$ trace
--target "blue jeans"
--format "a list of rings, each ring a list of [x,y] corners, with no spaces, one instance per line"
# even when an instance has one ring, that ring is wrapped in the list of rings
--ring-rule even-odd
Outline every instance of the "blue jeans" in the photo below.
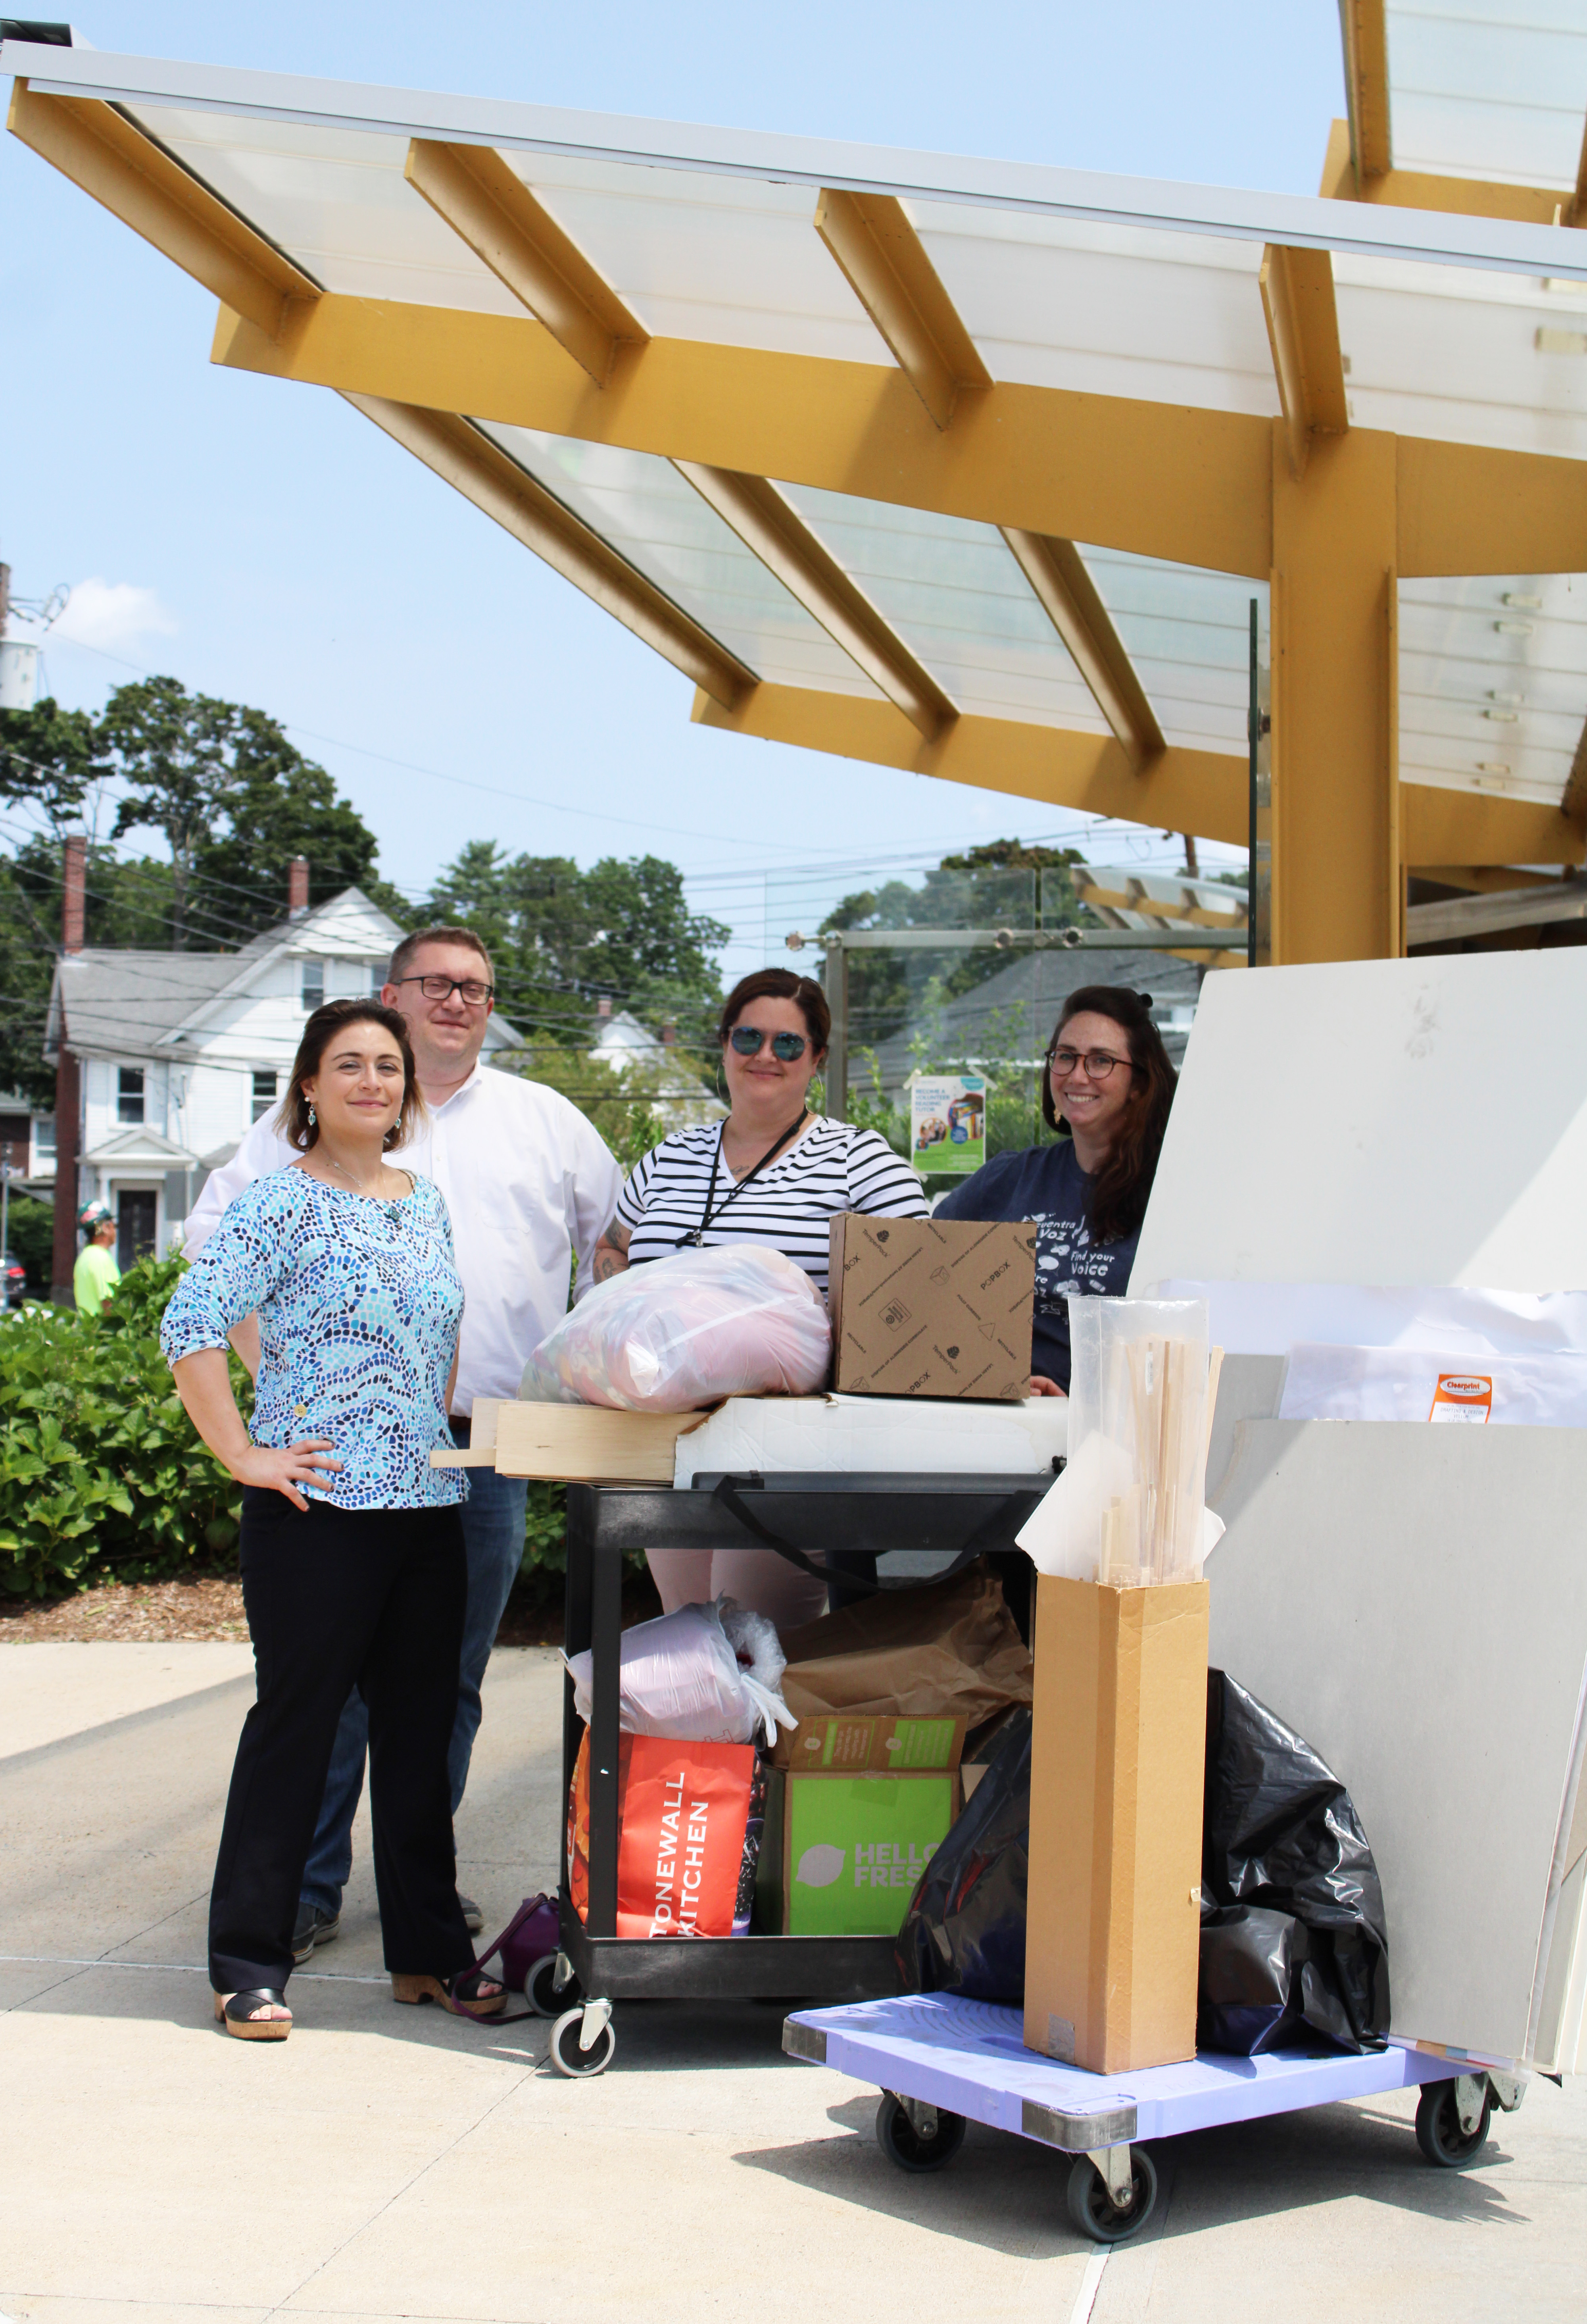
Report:
[[[470,1469],[470,1496],[460,1510],[467,1562],[467,1594],[456,1709],[448,1755],[452,1813],[455,1812],[464,1793],[473,1743],[482,1718],[481,1686],[499,1624],[520,1567],[525,1536],[527,1480],[499,1476],[492,1468]],[[329,1914],[337,1913],[353,1863],[352,1828],[363,1785],[368,1738],[368,1709],[355,1687],[342,1709],[317,1822],[300,1886],[301,1900]],[[452,1432],[461,1448],[469,1443],[469,1424],[454,1419]]]

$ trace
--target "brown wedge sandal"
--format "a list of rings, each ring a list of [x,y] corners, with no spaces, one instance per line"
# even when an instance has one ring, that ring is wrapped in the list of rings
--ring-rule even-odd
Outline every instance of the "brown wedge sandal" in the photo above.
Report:
[[[293,2022],[289,2015],[285,2017],[257,2018],[252,2013],[265,2006],[286,2008],[284,1995],[277,1989],[254,1988],[226,1995],[216,1992],[213,1995],[214,2018],[223,2025],[227,2034],[239,2039],[260,2041],[284,2041],[289,2036]]]
[[[392,1998],[399,2003],[419,2005],[434,2000],[450,2012],[479,2021],[499,2017],[509,1997],[505,1987],[475,1969],[445,1979],[425,1973],[392,1973]]]

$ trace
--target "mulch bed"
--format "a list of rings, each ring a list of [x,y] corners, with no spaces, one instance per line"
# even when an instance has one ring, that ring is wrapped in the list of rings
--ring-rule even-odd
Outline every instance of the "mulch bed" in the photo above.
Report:
[[[247,1641],[241,1585],[234,1574],[198,1574],[156,1583],[105,1583],[51,1602],[0,1598],[0,1645],[49,1641],[94,1642]],[[563,1609],[559,1595],[546,1599],[531,1586],[520,1583],[512,1593],[496,1639],[503,1646],[562,1646]],[[647,1573],[625,1579],[623,1615],[625,1628],[660,1613],[660,1601]]]

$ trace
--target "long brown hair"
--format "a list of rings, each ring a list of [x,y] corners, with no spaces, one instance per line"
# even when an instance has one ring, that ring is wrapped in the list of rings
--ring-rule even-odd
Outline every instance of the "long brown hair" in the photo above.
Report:
[[[335,1035],[351,1023],[370,1022],[387,1031],[399,1045],[404,1069],[404,1096],[399,1116],[384,1139],[388,1148],[406,1144],[424,1110],[406,1023],[400,1014],[374,999],[342,999],[325,1003],[308,1017],[292,1067],[289,1090],[279,1116],[281,1135],[301,1152],[310,1150],[319,1139],[318,1124],[309,1119],[309,1108],[302,1083],[317,1075],[323,1056]]]
[[[1081,987],[1069,995],[1045,1056],[1048,1065],[1067,1024],[1079,1013],[1096,1013],[1115,1023],[1127,1036],[1133,1091],[1110,1150],[1093,1185],[1087,1223],[1093,1240],[1100,1245],[1118,1241],[1140,1229],[1151,1187],[1178,1080],[1151,1014],[1149,998],[1124,988],[1102,986]],[[1051,1130],[1060,1128],[1050,1071],[1043,1071],[1041,1116]]]

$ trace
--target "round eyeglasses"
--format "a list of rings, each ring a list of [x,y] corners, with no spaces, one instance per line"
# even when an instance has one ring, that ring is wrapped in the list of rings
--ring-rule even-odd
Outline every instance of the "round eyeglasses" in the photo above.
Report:
[[[1063,1079],[1071,1076],[1083,1064],[1088,1079],[1097,1083],[1105,1082],[1119,1065],[1133,1069],[1132,1060],[1099,1049],[1081,1052],[1069,1047],[1060,1047],[1047,1052],[1047,1059],[1053,1079]]]
[[[783,1031],[768,1036],[760,1029],[749,1026],[738,1025],[732,1028],[728,1038],[732,1048],[739,1056],[748,1057],[757,1056],[769,1038],[772,1055],[781,1062],[791,1063],[803,1056],[809,1044],[804,1037],[792,1032]]]

